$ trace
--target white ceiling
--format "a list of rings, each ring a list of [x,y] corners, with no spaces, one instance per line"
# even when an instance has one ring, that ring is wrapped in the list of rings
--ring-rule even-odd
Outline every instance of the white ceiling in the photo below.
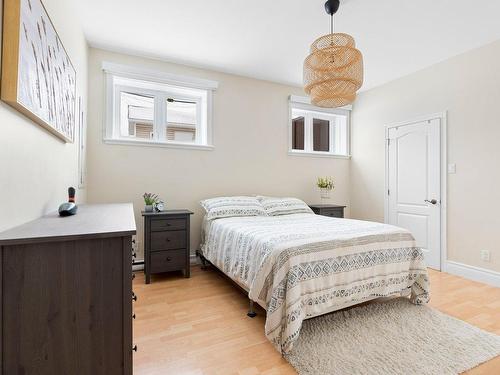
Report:
[[[312,40],[329,32],[329,18],[324,11],[324,0],[87,0],[80,2],[83,26],[90,45],[97,47],[163,59],[170,61],[268,80],[296,85],[302,85],[302,64]],[[341,7],[336,17],[336,31],[352,34],[365,58],[365,89],[371,88],[500,38],[500,0],[341,0]]]

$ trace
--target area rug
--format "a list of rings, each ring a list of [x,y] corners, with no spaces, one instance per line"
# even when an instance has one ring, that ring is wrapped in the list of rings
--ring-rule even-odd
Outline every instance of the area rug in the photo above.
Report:
[[[304,321],[299,340],[290,353],[285,357],[300,375],[324,374],[333,375],[415,374],[430,375],[458,374],[495,357],[500,354],[500,336],[486,332],[462,321],[441,313],[431,307],[412,305],[407,298],[397,298],[373,303],[319,317]]]

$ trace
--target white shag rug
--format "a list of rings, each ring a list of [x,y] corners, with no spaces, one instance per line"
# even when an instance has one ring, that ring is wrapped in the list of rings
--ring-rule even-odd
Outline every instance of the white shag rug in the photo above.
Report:
[[[431,307],[412,305],[407,298],[396,298],[380,302],[372,303],[304,321],[300,336],[292,351],[285,357],[300,375],[372,375],[376,374],[391,375],[413,374],[424,375],[436,375],[459,374],[495,357],[500,354],[500,336],[486,332],[469,324],[439,312]]]

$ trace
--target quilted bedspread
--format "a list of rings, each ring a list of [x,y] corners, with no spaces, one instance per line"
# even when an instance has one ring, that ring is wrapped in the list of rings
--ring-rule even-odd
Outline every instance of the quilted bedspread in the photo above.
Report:
[[[298,338],[303,320],[371,299],[398,293],[410,295],[410,300],[418,305],[429,301],[429,283],[423,254],[409,231],[393,226],[379,223],[326,217],[312,214],[293,214],[281,216],[264,216],[223,218],[207,222],[204,228],[202,251],[206,258],[234,280],[249,289],[249,297],[267,309],[265,333],[268,338],[281,353],[289,352]]]

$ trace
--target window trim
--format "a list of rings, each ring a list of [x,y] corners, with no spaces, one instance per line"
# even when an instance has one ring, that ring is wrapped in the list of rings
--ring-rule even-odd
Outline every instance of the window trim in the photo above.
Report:
[[[207,150],[214,150],[213,101],[213,93],[218,87],[218,82],[199,78],[178,75],[107,62],[103,62],[102,67],[105,77],[105,107],[106,113],[104,117],[103,136],[103,143],[111,144],[176,148]],[[207,111],[206,118],[202,122],[203,111],[198,110],[198,120],[196,126],[200,138],[194,143],[167,141],[160,141],[160,133],[152,140],[125,138],[115,135],[116,121],[120,121],[118,104],[115,100],[117,90],[116,86],[125,87],[127,85],[115,84],[114,78],[134,79],[157,84],[164,84],[181,88],[202,90],[206,92]],[[161,110],[166,110],[166,105],[163,101],[163,97],[170,97],[168,92],[143,88],[130,87],[132,92],[154,93],[157,100],[162,102],[159,106],[155,105],[155,121],[159,124]],[[196,97],[197,109],[201,108],[201,101]],[[177,98],[181,98],[183,95],[169,93]],[[206,131],[202,131],[202,126],[206,127]]]
[[[300,96],[290,95],[289,100],[289,108],[288,132],[289,136],[288,147],[288,155],[291,156],[314,157],[323,157],[346,159],[351,159],[351,136],[351,123],[350,114],[353,106],[347,106],[339,108],[323,108],[312,105],[309,98]],[[293,149],[293,133],[292,124],[293,116],[292,114],[294,110],[298,111],[315,112],[320,119],[323,116],[340,115],[346,117],[346,135],[347,139],[346,144],[346,154],[340,154],[331,152],[319,151],[313,151],[311,148],[312,144],[311,140],[313,128],[312,126],[307,126],[307,118],[305,113],[304,130],[304,150],[299,150]],[[330,123],[330,145],[333,145],[333,139],[340,139],[337,137],[333,137],[333,131]],[[340,130],[340,127],[335,127],[337,134]],[[338,149],[336,144],[334,149]]]

